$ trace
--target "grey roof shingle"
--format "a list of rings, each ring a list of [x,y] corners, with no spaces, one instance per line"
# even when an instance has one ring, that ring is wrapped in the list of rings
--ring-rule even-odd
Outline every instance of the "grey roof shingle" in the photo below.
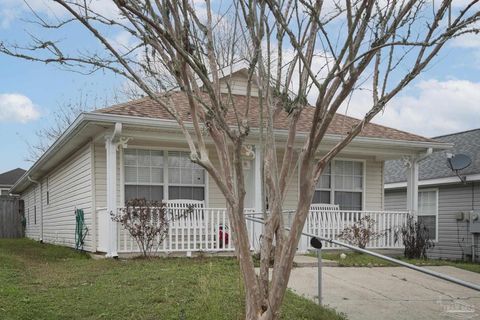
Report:
[[[16,169],[11,170],[0,174],[0,186],[13,186],[18,179],[27,171],[25,170],[20,168],[16,168]]]
[[[420,162],[419,167],[419,180],[426,180],[430,179],[450,177],[455,175],[447,164],[447,153],[458,154],[466,154],[471,158],[472,164],[467,168],[461,171],[461,175],[468,175],[480,173],[480,128],[472,130],[436,137],[432,139],[440,142],[453,143],[454,147],[449,150],[436,152]],[[401,160],[385,161],[385,176],[384,183],[406,182],[406,169]]]

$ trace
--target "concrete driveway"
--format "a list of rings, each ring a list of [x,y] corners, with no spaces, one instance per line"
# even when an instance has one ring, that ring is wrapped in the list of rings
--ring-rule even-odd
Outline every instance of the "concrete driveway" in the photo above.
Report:
[[[480,292],[476,291],[423,274],[403,267],[379,267],[369,268],[323,267],[323,303],[345,313],[349,319],[458,319],[480,319]],[[316,301],[317,297],[317,267],[312,267],[294,268],[289,283],[289,287],[299,294]],[[428,267],[428,268],[471,282],[480,283],[480,274],[448,266]]]

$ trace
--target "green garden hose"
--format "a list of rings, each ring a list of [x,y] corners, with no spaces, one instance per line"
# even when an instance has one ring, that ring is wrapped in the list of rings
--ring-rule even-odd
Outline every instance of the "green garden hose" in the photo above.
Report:
[[[88,233],[88,229],[85,223],[84,217],[84,213],[83,209],[76,209],[75,212],[76,220],[75,241],[75,248],[78,250],[83,250],[84,243],[86,236]]]

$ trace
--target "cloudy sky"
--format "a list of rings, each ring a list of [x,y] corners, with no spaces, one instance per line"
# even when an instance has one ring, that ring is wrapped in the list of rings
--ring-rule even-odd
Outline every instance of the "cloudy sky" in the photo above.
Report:
[[[52,124],[52,113],[63,105],[84,99],[91,105],[103,106],[105,100],[112,101],[114,95],[122,85],[123,80],[108,73],[98,72],[91,75],[84,75],[63,70],[57,66],[24,61],[5,56],[0,54],[0,135],[3,139],[0,161],[0,172],[19,167],[28,168],[31,164],[25,160],[28,154],[28,143],[36,143],[35,131]],[[480,35],[459,37],[449,45],[429,68],[393,101],[386,107],[385,111],[376,118],[374,122],[426,136],[435,136],[480,127]],[[27,39],[27,32],[31,32],[33,27],[24,22],[32,16],[23,0],[0,0],[0,40],[22,43]],[[88,34],[78,28],[68,28],[57,38],[67,44],[72,43],[76,48],[80,42],[87,51],[92,42]],[[347,111],[342,110],[352,116],[360,117],[364,115],[369,105],[369,94],[361,91],[354,95]],[[32,8],[42,10],[52,15],[62,15],[54,9],[46,11],[44,0],[29,0],[28,3]],[[107,14],[113,12],[108,1],[99,1],[99,9]],[[129,42],[120,34],[111,34],[110,37],[121,43]]]

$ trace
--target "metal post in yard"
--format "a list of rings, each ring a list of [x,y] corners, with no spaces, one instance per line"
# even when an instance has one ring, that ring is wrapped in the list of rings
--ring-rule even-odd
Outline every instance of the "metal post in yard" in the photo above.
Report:
[[[432,276],[438,278],[472,289],[480,292],[480,285],[459,279],[454,277],[421,267],[407,263],[403,261],[396,259],[377,253],[348,244],[343,242],[328,238],[315,235],[315,234],[304,232],[302,232],[302,236],[303,235],[314,238],[318,238],[318,241],[325,241],[331,244],[334,244],[351,249],[357,252],[365,253],[372,256],[406,267],[410,269],[424,273]],[[248,217],[246,219],[260,223],[264,224],[264,220]],[[284,228],[288,231],[291,229],[286,227]]]
[[[310,243],[316,250],[317,248],[318,266],[318,276],[317,274],[318,281],[318,298],[319,304],[321,307],[322,303],[322,259],[321,255],[322,243],[319,238],[315,237],[311,237]]]
[[[322,303],[322,262],[321,253],[321,249],[316,250],[318,251],[318,296],[319,304],[321,307]]]

